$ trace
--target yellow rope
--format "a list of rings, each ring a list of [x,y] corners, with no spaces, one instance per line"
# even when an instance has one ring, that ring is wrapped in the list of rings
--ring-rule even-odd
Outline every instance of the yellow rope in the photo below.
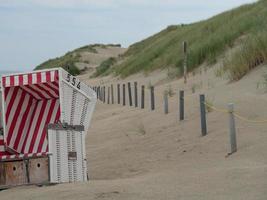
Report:
[[[229,111],[225,109],[218,108],[209,104],[206,102],[204,102],[205,105],[211,108],[216,111],[223,113],[229,113]]]
[[[251,120],[244,117],[234,112],[234,116],[237,118],[246,122],[253,123],[267,123],[267,120]]]
[[[260,120],[251,120],[245,117],[241,116],[242,115],[235,113],[237,112],[233,112],[234,116],[239,119],[246,122],[253,123],[267,123],[267,119],[265,120],[266,119]],[[230,113],[229,110],[220,108],[218,108],[206,102],[204,102],[205,105],[216,111],[223,113]],[[195,94],[196,93],[189,95],[184,95],[184,98],[189,97],[196,95],[197,95],[197,93]]]
[[[253,123],[267,123],[267,120],[263,119],[264,120],[252,120],[245,118],[247,117],[240,116],[242,115],[235,113],[237,112],[233,112],[234,116],[237,118],[246,122]],[[223,113],[229,113],[229,111],[225,109],[218,108],[209,104],[206,102],[204,102],[205,105],[211,108],[216,111]]]
[[[192,93],[194,94],[184,95],[184,98],[186,98],[198,95],[198,93]]]

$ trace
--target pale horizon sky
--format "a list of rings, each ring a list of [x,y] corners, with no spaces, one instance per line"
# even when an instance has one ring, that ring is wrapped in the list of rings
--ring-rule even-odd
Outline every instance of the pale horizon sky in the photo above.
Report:
[[[201,1],[191,0],[184,1],[178,0],[91,0],[0,0],[0,71],[24,71],[31,70],[36,66],[50,58],[58,57],[65,54],[66,52],[85,45],[96,43],[118,43],[126,47],[158,32],[172,24],[190,23],[206,19],[229,9],[248,3],[254,2],[257,0],[226,0],[222,1],[206,0]]]

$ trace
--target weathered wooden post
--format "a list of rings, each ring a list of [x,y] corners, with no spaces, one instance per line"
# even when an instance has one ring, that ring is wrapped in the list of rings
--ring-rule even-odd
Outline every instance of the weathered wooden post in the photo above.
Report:
[[[184,90],[180,90],[179,95],[179,106],[180,110],[179,108],[180,116],[180,121],[183,121],[184,119]]]
[[[163,105],[164,103],[164,113],[167,114],[168,114],[169,111],[168,106],[168,93],[166,92],[164,92]]]
[[[207,131],[206,116],[206,111],[205,100],[205,96],[206,95],[202,94],[200,96],[200,105],[201,121],[201,128],[202,136],[203,136],[207,135]]]
[[[111,84],[111,103],[114,104],[114,93],[113,84]]]
[[[107,100],[107,104],[110,104],[110,87],[108,85],[108,91]]]
[[[102,85],[101,90],[101,101],[104,102],[104,87]]]
[[[131,84],[132,83],[128,82],[128,87],[129,101],[129,105],[132,106],[132,95],[131,88]]]
[[[103,103],[103,87],[100,87],[100,99]]]
[[[105,86],[103,86],[103,100],[104,104],[106,101],[106,97]]]
[[[117,84],[117,103],[120,104],[120,84]]]
[[[101,86],[99,86],[98,91],[98,97],[101,102]]]
[[[97,94],[99,100],[100,98],[100,86],[98,86],[97,89]]]
[[[184,71],[184,82],[186,85],[187,81],[187,42],[185,41],[183,42],[183,46],[184,60],[184,69],[183,67]]]
[[[145,103],[144,105],[145,98],[145,87],[146,86],[142,85],[141,90],[141,109],[145,109],[144,108]]]
[[[125,89],[125,84],[123,84],[123,106],[127,105],[126,104],[125,90],[126,88]]]
[[[99,98],[98,89],[98,85],[96,88],[96,98],[98,99]]]
[[[155,99],[154,90],[154,86],[151,86],[150,90],[151,96],[151,110],[154,110],[155,108]]]
[[[135,107],[138,107],[138,95],[137,86],[137,82],[134,82],[134,86],[135,100]]]
[[[229,119],[229,129],[230,133],[229,131],[230,141],[230,150],[231,150],[230,154],[231,154],[237,151],[236,133],[235,123],[234,112],[234,105],[235,104],[231,103],[229,105],[228,103]]]

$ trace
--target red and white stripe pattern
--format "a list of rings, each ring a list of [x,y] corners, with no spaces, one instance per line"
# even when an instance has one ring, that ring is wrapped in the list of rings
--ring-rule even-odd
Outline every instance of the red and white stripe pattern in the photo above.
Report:
[[[23,90],[17,87],[11,87],[6,94],[6,129],[7,135],[6,139],[8,147],[17,151],[21,153],[32,153],[43,152],[47,150],[46,130],[45,126],[50,123],[54,123],[60,118],[60,113],[59,98],[49,99],[37,100]]]
[[[9,155],[0,155],[0,161],[9,160],[14,160],[23,159],[32,158],[45,157],[49,155],[49,153],[47,152],[43,152],[39,153],[33,153],[25,154]]]
[[[5,111],[6,129],[6,145],[10,148],[17,152],[26,154],[33,153],[46,152],[48,148],[46,136],[46,125],[50,123],[54,123],[59,120],[60,116],[59,93],[58,76],[56,71],[38,72],[33,74],[21,75],[5,77],[2,79],[4,86]],[[43,74],[48,75],[45,79]]]
[[[5,153],[5,145],[3,136],[0,136],[0,155],[4,155]]]
[[[29,85],[21,86],[20,87],[34,98],[38,100],[47,99],[55,98],[59,98],[58,82],[52,82],[48,83],[41,83],[33,85]]]
[[[35,72],[27,74],[22,74],[7,76],[3,76],[2,78],[2,82],[4,87],[12,87],[22,85],[29,85],[42,83],[53,82],[57,80],[58,80],[58,70],[53,70],[51,71]]]

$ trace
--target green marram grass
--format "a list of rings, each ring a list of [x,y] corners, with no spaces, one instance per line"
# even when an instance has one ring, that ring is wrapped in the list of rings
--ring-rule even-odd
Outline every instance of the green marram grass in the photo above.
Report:
[[[77,75],[80,74],[80,70],[75,66],[75,63],[79,61],[80,57],[80,54],[76,53],[77,54],[72,53],[68,53],[63,56],[58,58],[52,59],[49,60],[41,64],[35,68],[35,70],[46,69],[50,68],[61,67],[63,68],[73,75]]]
[[[105,75],[108,71],[113,64],[114,66],[114,64],[116,61],[116,59],[112,57],[108,58],[108,59],[103,61],[97,68],[96,66],[96,70],[95,73],[90,77],[97,77],[101,75]]]
[[[35,70],[51,68],[60,67],[64,68],[66,70],[73,75],[77,75],[81,73],[81,71],[76,67],[75,63],[80,62],[86,63],[89,64],[89,61],[87,60],[82,60],[81,58],[81,54],[85,52],[88,52],[97,54],[98,52],[96,48],[101,48],[105,49],[108,47],[121,47],[121,45],[119,44],[90,44],[92,45],[87,45],[74,50],[69,52],[62,56],[57,58],[51,59],[39,65],[35,68]],[[100,66],[101,72],[102,73],[104,73],[103,68],[102,70],[103,66]]]
[[[227,49],[232,48],[237,40],[243,36],[248,36],[248,44],[252,43],[256,40],[263,40],[263,35],[266,30],[267,8],[267,0],[262,0],[252,4],[245,5],[240,7],[223,13],[204,21],[186,25],[173,25],[155,35],[135,44],[133,44],[123,56],[124,61],[119,64],[115,64],[110,71],[122,77],[126,77],[135,73],[142,72],[149,72],[159,68],[167,68],[172,67],[179,68],[182,72],[183,60],[182,43],[187,40],[188,44],[188,70],[190,71],[204,63],[211,64],[215,63],[218,59]],[[243,53],[250,54],[250,59],[253,59],[258,56],[259,51],[266,57],[266,45],[261,45],[260,50],[253,43],[253,45],[247,45],[239,52],[240,56],[236,57],[235,56],[225,64],[225,69],[230,70],[235,67],[239,68],[243,66],[243,61],[238,61],[244,57]],[[249,48],[255,46],[251,49]]]
[[[267,60],[267,32],[266,30],[261,32],[252,34],[247,37],[242,43],[239,48],[235,51],[231,57],[225,59],[222,67],[222,71],[228,75],[229,80],[234,81],[241,79],[244,75],[245,75],[252,69],[261,64],[266,62]]]
[[[98,53],[95,47],[101,47],[101,44],[95,44],[93,45],[87,45],[79,48],[67,53],[63,56],[57,58],[51,59],[39,65],[35,68],[35,70],[46,69],[50,68],[61,67],[63,68],[73,75],[78,75],[82,72],[76,67],[75,63],[80,62],[81,60],[81,53],[84,52]]]

